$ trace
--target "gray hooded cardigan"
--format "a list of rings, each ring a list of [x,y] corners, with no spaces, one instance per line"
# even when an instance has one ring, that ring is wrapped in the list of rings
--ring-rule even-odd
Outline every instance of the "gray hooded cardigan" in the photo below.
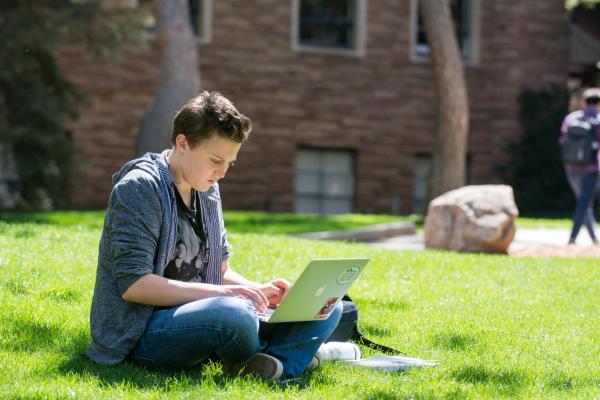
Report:
[[[87,353],[92,360],[104,364],[117,364],[126,358],[144,332],[154,307],[122,300],[122,295],[132,284],[146,274],[156,274],[162,276],[166,266],[173,256],[177,238],[177,210],[172,177],[166,161],[170,150],[165,150],[162,154],[148,153],[140,158],[128,162],[113,177],[113,185],[100,242],[95,286],[90,315],[90,328],[92,340]],[[221,284],[221,264],[228,251],[228,247],[222,215],[221,203],[218,184],[216,182],[208,191],[198,193],[206,232],[209,255],[206,283]]]

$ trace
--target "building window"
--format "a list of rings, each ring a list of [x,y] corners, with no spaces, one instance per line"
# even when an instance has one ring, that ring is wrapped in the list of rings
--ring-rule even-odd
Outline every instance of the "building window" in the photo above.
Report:
[[[200,43],[208,43],[211,41],[212,7],[212,0],[189,0],[190,14],[192,29],[195,35]]]
[[[422,215],[426,213],[427,206],[429,201],[430,189],[430,180],[432,168],[432,157],[428,154],[417,154],[414,159],[413,193],[413,213]]]
[[[449,0],[451,14],[453,19],[457,40],[463,59],[471,63],[477,63],[477,55],[479,9],[479,0]],[[414,28],[412,37],[413,47],[413,58],[429,58],[430,50],[427,40],[425,28],[421,15],[420,10],[419,0],[412,0],[412,19]]]
[[[352,151],[313,149],[301,149],[297,152],[296,163],[295,211],[300,213],[321,214],[336,214],[352,212],[355,192],[355,157]]]
[[[293,0],[292,31],[292,48],[297,51],[310,51],[363,56],[364,52],[364,43],[366,16],[366,0]]]

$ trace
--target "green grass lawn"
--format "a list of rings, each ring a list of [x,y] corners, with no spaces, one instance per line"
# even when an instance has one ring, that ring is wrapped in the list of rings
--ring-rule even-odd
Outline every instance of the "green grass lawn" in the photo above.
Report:
[[[560,229],[570,229],[572,224],[571,219],[567,218],[556,218],[552,219],[548,218],[539,218],[521,217],[516,219],[516,224],[517,228],[537,228]]]
[[[375,249],[364,245],[301,240],[281,235],[254,234],[230,228],[233,267],[254,279],[266,280],[280,276],[294,280],[311,257],[369,257],[372,261],[350,293],[360,307],[360,328],[371,338],[406,351],[409,355],[440,361],[440,366],[401,373],[382,373],[330,363],[311,374],[304,374],[304,384],[283,388],[248,378],[224,378],[219,364],[207,364],[190,371],[156,372],[125,364],[113,367],[98,366],[83,356],[89,341],[88,315],[94,281],[101,213],[63,215],[42,213],[32,220],[21,214],[19,218],[5,215],[0,227],[0,399],[60,398],[193,399],[199,398],[387,399],[571,398],[592,399],[600,397],[600,262],[588,259],[546,260],[490,255],[455,254],[443,252],[399,252]]]
[[[396,216],[373,214],[352,214],[321,216],[290,213],[278,213],[235,211],[225,211],[225,215],[228,231],[241,233],[296,234],[310,232],[352,229],[364,227],[370,225],[390,222],[413,221],[419,229],[423,227],[424,218],[418,215],[402,216]],[[91,227],[101,228],[103,223],[104,211],[60,211],[62,212],[34,213],[0,212],[0,221],[13,222],[29,222],[41,224],[80,225]],[[541,218],[521,217],[516,220],[517,227],[528,228],[560,228],[567,229],[571,227],[571,220],[565,217],[561,218]]]
[[[369,225],[392,222],[411,221],[422,225],[422,217],[416,216],[406,216],[372,215],[351,214],[324,216],[284,213],[251,212],[245,211],[225,211],[225,217],[228,231],[241,233],[294,234],[310,232],[352,229],[364,227]],[[39,213],[0,212],[0,221],[11,222],[28,222],[49,225],[80,225],[93,228],[101,228],[104,216],[104,211],[83,212],[79,211],[63,211],[59,212]]]

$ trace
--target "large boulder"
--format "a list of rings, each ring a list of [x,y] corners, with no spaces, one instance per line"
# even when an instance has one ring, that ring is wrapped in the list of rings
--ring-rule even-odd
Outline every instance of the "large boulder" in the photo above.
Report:
[[[518,215],[518,210],[515,203],[512,187],[504,185],[481,185],[477,186],[467,186],[445,193],[429,203],[425,225],[425,247],[430,248],[469,252],[507,253],[508,248],[514,237],[516,230],[514,220]]]

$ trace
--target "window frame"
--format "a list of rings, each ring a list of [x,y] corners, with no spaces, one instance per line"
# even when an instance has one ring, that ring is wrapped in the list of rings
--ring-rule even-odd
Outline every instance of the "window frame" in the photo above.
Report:
[[[294,212],[298,212],[298,201],[300,198],[318,200],[318,210],[317,215],[335,215],[333,214],[327,214],[324,212],[326,200],[340,200],[349,202],[349,212],[353,212],[356,206],[357,182],[357,154],[355,149],[323,147],[307,146],[301,145],[296,148],[296,152],[294,164]],[[351,194],[334,196],[330,196],[326,192],[322,191],[323,182],[326,177],[321,161],[324,155],[331,152],[344,154],[349,156],[351,169],[348,173],[352,181],[352,190]],[[319,189],[319,193],[303,193],[299,191],[297,186],[299,173],[298,162],[298,157],[301,151],[307,151],[318,152],[320,163],[318,173]]]
[[[433,155],[428,152],[418,152],[413,155],[413,167],[412,198],[412,213],[418,215],[425,215],[427,210],[428,202],[430,201],[431,193],[430,187],[431,181],[431,175],[433,172]],[[424,167],[425,171],[418,170],[419,165]],[[421,194],[419,189],[423,189],[423,197],[420,197]],[[423,176],[420,176],[419,172],[423,172]],[[424,180],[418,180],[419,176]]]
[[[213,8],[213,0],[200,0],[202,7],[202,32],[197,33],[193,32],[196,38],[198,44],[208,44],[212,42],[212,30]]]
[[[461,54],[464,62],[468,65],[479,65],[480,61],[480,27],[481,5],[481,0],[470,0],[470,8],[469,13],[470,19],[468,23],[470,35],[470,48],[468,54]],[[409,48],[410,56],[410,61],[415,62],[427,62],[431,60],[430,54],[425,55],[417,53],[418,37],[418,20],[419,0],[411,0],[410,7],[410,22],[409,26],[410,32],[410,44]]]
[[[300,43],[300,2],[303,0],[292,0],[291,13],[291,18],[292,22],[291,27],[291,45],[292,51],[302,53],[302,52],[320,54],[342,55],[343,56],[364,57],[366,53],[367,11],[367,6],[368,0],[356,0],[356,8],[355,25],[353,42],[353,47],[349,49],[334,47],[313,46]]]

